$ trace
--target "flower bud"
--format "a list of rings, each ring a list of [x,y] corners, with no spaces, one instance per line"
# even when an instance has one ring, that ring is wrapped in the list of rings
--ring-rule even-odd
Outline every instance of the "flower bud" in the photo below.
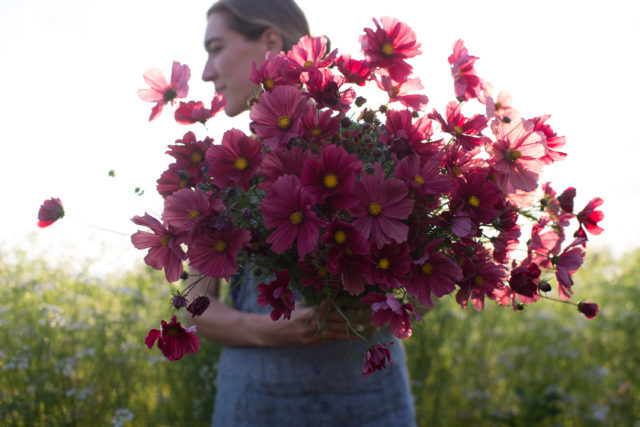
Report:
[[[354,102],[358,108],[359,107],[360,107],[366,103],[367,99],[361,96],[357,96]]]
[[[599,311],[598,305],[594,303],[586,302],[580,302],[578,305],[578,310],[589,319],[593,319]]]
[[[180,277],[180,279],[185,280],[187,280],[189,277],[189,273],[187,271],[183,271]]]
[[[187,300],[184,296],[180,294],[177,294],[172,297],[172,304],[175,309],[179,309],[187,306]]]
[[[538,286],[538,289],[542,292],[550,292],[552,289],[551,285],[546,281],[541,281]]]
[[[343,117],[340,122],[341,126],[346,128],[350,126],[352,122],[350,121],[352,120],[347,117]]]
[[[187,310],[192,313],[192,317],[199,316],[207,309],[210,304],[210,300],[207,296],[203,295],[196,298],[188,305]]]

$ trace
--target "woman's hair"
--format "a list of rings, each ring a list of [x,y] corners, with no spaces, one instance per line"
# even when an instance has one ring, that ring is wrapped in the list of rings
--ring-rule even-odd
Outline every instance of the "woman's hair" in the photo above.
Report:
[[[305,15],[293,0],[219,0],[207,11],[207,17],[214,13],[221,12],[225,13],[229,29],[241,34],[248,40],[258,40],[266,29],[273,28],[283,36],[283,50],[288,51],[302,36],[310,34],[309,27]]]

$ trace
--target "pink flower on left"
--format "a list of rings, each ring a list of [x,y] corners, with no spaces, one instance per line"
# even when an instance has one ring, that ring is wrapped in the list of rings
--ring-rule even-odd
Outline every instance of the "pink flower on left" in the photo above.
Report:
[[[174,103],[177,98],[183,98],[187,96],[189,87],[188,82],[190,78],[190,70],[188,66],[174,61],[172,69],[171,80],[169,84],[161,70],[154,68],[147,70],[143,75],[145,82],[150,85],[150,89],[139,89],[137,93],[140,98],[145,101],[157,103],[152,109],[149,121],[153,120],[161,113],[163,106],[169,102]]]
[[[49,226],[59,219],[63,217],[65,213],[63,208],[63,204],[59,198],[50,198],[43,203],[40,208],[38,214],[38,227],[44,228]]]
[[[185,328],[179,323],[174,315],[169,323],[163,320],[161,322],[162,330],[151,329],[145,339],[145,343],[150,350],[158,340],[158,346],[168,360],[173,361],[181,359],[187,353],[196,353],[200,347],[200,341],[198,337],[194,332],[196,327],[192,326]]]

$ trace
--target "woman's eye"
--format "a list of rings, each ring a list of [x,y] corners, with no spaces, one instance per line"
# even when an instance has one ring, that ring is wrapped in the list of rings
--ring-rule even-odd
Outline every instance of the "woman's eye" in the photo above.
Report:
[[[212,55],[214,55],[220,52],[222,48],[221,46],[214,46],[209,49],[209,53]]]

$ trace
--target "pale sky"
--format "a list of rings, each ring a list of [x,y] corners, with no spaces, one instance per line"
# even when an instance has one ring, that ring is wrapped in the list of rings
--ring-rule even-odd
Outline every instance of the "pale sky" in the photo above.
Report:
[[[138,100],[135,90],[146,87],[141,75],[149,67],[159,67],[169,76],[173,59],[191,65],[190,99],[210,100],[214,86],[199,79],[206,56],[202,44],[208,1],[114,0],[109,2],[90,0],[5,0],[0,3],[0,78],[3,96],[0,105],[0,177],[5,186],[1,217],[0,251],[7,253],[15,246],[46,254],[53,260],[91,259],[101,271],[130,267],[141,262],[144,252],[133,249],[128,236],[105,232],[83,225],[89,223],[131,235],[137,228],[128,220],[147,211],[158,214],[162,204],[155,192],[155,181],[172,160],[163,151],[190,128],[201,138],[208,133],[201,125],[188,127],[172,123],[172,110],[167,108],[156,122],[147,123],[151,105]],[[300,0],[299,5],[306,11],[314,35],[327,35],[340,51],[358,56],[358,37],[373,17],[393,16],[411,25],[422,45],[423,55],[411,61],[430,99],[428,109],[437,108],[442,111],[454,94],[447,59],[454,41],[462,37],[471,54],[481,58],[475,63],[479,76],[491,82],[496,90],[510,90],[516,106],[526,118],[551,113],[550,126],[567,140],[568,159],[547,168],[546,178],[551,179],[558,193],[570,185],[578,188],[577,210],[596,195],[604,198],[604,234],[591,238],[591,248],[610,247],[616,254],[639,246],[640,179],[636,172],[636,158],[640,153],[640,134],[634,129],[640,115],[637,75],[640,65],[637,43],[640,39],[640,6],[629,0],[565,2],[547,0],[532,2],[466,0],[453,2]],[[36,214],[42,201],[53,196],[63,199],[68,217],[43,231],[36,228]],[[217,138],[231,126],[246,128],[247,117],[232,121],[221,115],[209,122],[209,134]],[[142,198],[134,193],[135,186],[146,190]],[[116,178],[107,177],[110,169],[116,170]]]

